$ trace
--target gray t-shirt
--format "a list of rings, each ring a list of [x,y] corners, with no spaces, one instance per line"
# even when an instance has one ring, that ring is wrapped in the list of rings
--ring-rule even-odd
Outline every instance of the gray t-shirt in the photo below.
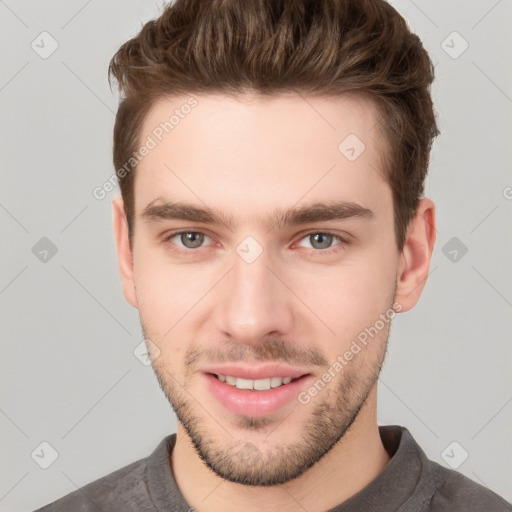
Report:
[[[512,511],[512,505],[490,490],[457,472],[430,461],[405,426],[378,426],[384,447],[392,458],[380,474],[364,488],[349,499],[326,512],[421,512],[425,511],[440,512],[456,511],[473,512],[499,512]],[[164,438],[149,457],[132,463],[83,487],[35,512],[188,512],[193,510],[185,501],[177,486],[171,469],[169,455],[176,441],[176,433]]]

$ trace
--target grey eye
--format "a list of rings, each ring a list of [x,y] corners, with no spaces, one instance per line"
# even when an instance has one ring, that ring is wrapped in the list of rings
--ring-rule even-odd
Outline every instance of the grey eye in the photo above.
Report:
[[[180,240],[184,247],[191,249],[196,248],[201,246],[204,240],[205,235],[201,233],[197,232],[185,232],[180,234]]]
[[[324,249],[328,248],[332,245],[333,239],[333,235],[326,233],[317,233],[309,235],[309,239],[311,244],[313,248],[320,249]]]

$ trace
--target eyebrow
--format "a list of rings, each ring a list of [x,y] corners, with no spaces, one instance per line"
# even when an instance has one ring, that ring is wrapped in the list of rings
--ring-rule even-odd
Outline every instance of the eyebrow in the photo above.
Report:
[[[274,227],[295,226],[322,221],[351,219],[352,218],[368,220],[372,219],[375,215],[373,211],[354,202],[340,201],[315,202],[301,207],[286,209],[277,209],[269,216],[264,225],[270,230]],[[159,198],[149,202],[141,214],[142,219],[147,222],[165,220],[184,220],[193,222],[224,226],[231,230],[235,229],[238,225],[233,216],[219,210],[182,202],[166,202],[162,204],[154,204]]]

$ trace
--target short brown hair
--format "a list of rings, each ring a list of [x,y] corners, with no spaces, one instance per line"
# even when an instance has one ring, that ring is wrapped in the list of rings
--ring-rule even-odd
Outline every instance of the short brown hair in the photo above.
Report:
[[[402,250],[409,224],[423,195],[432,142],[439,133],[429,88],[434,79],[434,67],[418,36],[411,32],[402,16],[384,0],[176,0],[165,7],[160,17],[145,24],[138,35],[124,43],[115,54],[109,65],[109,84],[113,76],[117,81],[121,97],[114,128],[113,159],[123,198],[132,242],[134,215],[134,171],[137,164],[125,166],[139,146],[141,127],[145,116],[156,100],[181,94],[222,93],[235,96],[247,92],[271,95],[295,91],[307,95],[337,96],[349,92],[369,94],[375,100],[380,116],[380,129],[386,143],[384,155],[384,175],[393,192],[395,236],[398,248]]]

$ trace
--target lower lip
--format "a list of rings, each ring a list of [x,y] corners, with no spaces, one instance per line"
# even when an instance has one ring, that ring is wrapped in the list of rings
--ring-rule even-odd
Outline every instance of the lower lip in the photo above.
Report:
[[[253,417],[263,417],[269,415],[278,411],[286,405],[295,400],[303,387],[308,377],[307,374],[285,385],[263,391],[251,390],[242,390],[221,381],[215,376],[211,374],[204,374],[207,380],[208,386],[210,391],[217,400],[228,410],[234,414]]]

